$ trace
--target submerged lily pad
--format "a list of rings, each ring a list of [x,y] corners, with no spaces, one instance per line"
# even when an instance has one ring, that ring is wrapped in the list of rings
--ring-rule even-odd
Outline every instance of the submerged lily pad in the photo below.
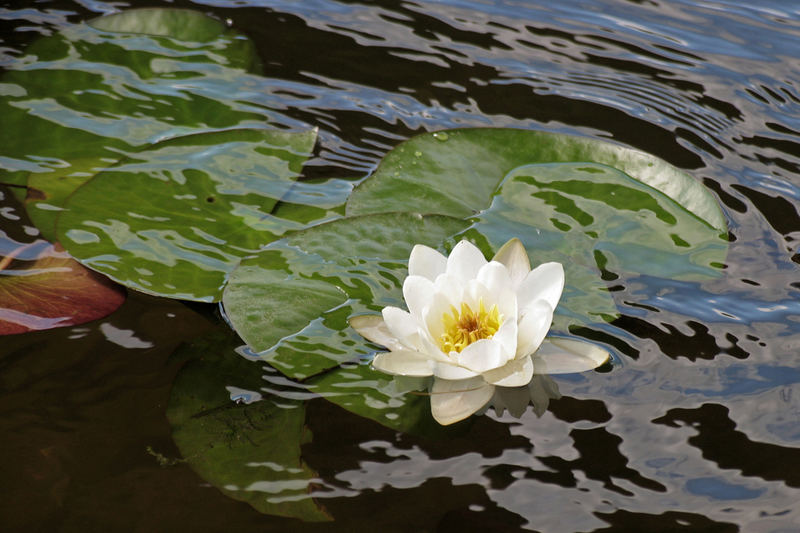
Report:
[[[302,402],[285,398],[263,397],[255,391],[253,398],[242,398],[240,391],[248,390],[257,391],[263,384],[260,363],[246,360],[233,351],[239,342],[231,336],[215,332],[179,350],[174,357],[189,360],[175,379],[166,415],[173,429],[173,438],[185,460],[204,479],[232,498],[248,503],[261,513],[298,518],[307,521],[327,521],[331,518],[309,495],[316,476],[301,459],[301,445],[312,438],[305,424],[305,408]]]
[[[89,25],[96,29],[107,32],[134,33],[168,37],[178,40],[202,43],[210,42],[227,33],[228,29],[222,21],[208,16],[200,12],[186,9],[154,8],[140,8],[104,16],[90,21]]]
[[[590,162],[611,166],[663,193],[713,228],[725,232],[725,219],[716,200],[710,192],[692,177],[654,156],[604,141],[562,134],[528,130],[488,128],[450,130],[419,135],[402,143],[387,154],[371,177],[361,183],[354,191],[347,203],[347,215],[410,210],[422,213],[435,213],[461,217],[470,216],[488,207],[494,192],[502,179],[516,167],[537,163]]]
[[[148,293],[197,301],[215,301],[219,299],[226,275],[242,257],[253,253],[295,224],[270,215],[272,208],[290,189],[316,139],[316,130],[299,133],[263,130],[230,130],[182,137],[162,142],[103,171],[77,189],[58,218],[57,238],[72,255],[86,265],[129,287]]]
[[[25,55],[7,65],[2,80],[4,97],[0,99],[2,162],[1,182],[24,186],[30,173],[46,173],[67,167],[80,160],[110,158],[113,162],[123,154],[170,137],[224,128],[261,125],[266,119],[265,114],[241,103],[237,97],[247,72],[260,73],[260,62],[251,41],[217,20],[193,10],[150,8],[131,10],[67,27],[56,34],[39,39],[25,51]]]
[[[408,254],[415,243],[438,247],[447,237],[464,229],[469,223],[449,217],[398,213],[342,219],[308,229],[271,244],[257,256],[243,260],[241,264],[230,276],[223,297],[224,308],[235,329],[251,348],[288,376],[303,379],[373,351],[373,347],[347,326],[350,315],[379,311],[385,305],[402,305],[401,284],[407,273]]]

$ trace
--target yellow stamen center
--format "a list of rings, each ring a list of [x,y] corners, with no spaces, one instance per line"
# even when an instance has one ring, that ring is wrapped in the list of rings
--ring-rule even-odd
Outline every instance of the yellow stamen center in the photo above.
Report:
[[[444,313],[442,319],[444,330],[439,339],[440,346],[445,353],[455,351],[459,353],[468,346],[478,340],[490,338],[497,332],[503,319],[496,304],[487,313],[482,299],[480,299],[477,312],[472,310],[466,303],[462,303],[460,311],[452,305],[450,312]]]

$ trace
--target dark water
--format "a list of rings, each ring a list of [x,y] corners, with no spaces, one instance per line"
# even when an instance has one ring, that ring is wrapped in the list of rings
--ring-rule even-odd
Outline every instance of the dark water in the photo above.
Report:
[[[115,315],[85,326],[0,338],[0,531],[502,531],[799,531],[800,527],[800,257],[800,8],[789,1],[742,1],[382,2],[219,1],[162,3],[195,8],[224,19],[256,41],[268,79],[245,98],[273,109],[275,124],[289,126],[319,125],[321,142],[308,176],[364,176],[396,142],[418,132],[464,126],[509,126],[579,134],[611,140],[652,153],[691,173],[714,191],[725,209],[733,239],[724,277],[702,284],[629,277],[614,297],[624,316],[607,330],[586,333],[615,347],[622,363],[611,372],[556,378],[562,396],[539,418],[530,409],[520,420],[489,414],[474,421],[468,433],[449,442],[432,442],[396,433],[316,399],[308,404],[308,423],[315,437],[302,451],[325,489],[318,494],[337,522],[317,525],[267,516],[222,495],[184,464],[162,467],[154,454],[178,457],[164,412],[179,363],[169,358],[177,345],[212,328],[214,309],[133,295]],[[69,2],[5,3],[0,13],[0,66],[9,67],[28,42],[66,26],[129,5],[124,2],[77,1]],[[14,220],[2,219],[0,226],[8,234],[20,230]]]

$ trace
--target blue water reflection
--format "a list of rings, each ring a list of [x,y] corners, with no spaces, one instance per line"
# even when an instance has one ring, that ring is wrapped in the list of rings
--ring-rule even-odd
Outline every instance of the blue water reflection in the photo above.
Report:
[[[731,484],[717,478],[708,477],[706,478],[696,478],[687,481],[686,486],[689,492],[696,495],[705,496],[720,500],[740,500],[753,499],[757,498],[766,492],[766,489],[754,490],[742,485]]]

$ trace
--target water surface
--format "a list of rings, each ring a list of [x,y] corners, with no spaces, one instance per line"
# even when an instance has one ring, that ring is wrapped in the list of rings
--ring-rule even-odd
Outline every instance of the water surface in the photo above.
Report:
[[[474,419],[459,437],[440,442],[399,434],[318,399],[308,402],[308,424],[315,438],[302,451],[319,478],[314,494],[337,520],[324,525],[260,515],[246,504],[226,498],[183,463],[161,466],[158,457],[179,458],[164,412],[180,361],[169,358],[179,343],[202,335],[220,321],[213,309],[134,294],[116,314],[85,326],[0,338],[1,521],[10,531],[223,531],[660,531],[795,531],[800,529],[800,299],[800,212],[800,8],[784,1],[627,1],[499,2],[457,1],[380,2],[247,0],[190,2],[161,3],[212,13],[253,39],[265,67],[265,78],[248,78],[234,98],[244,109],[259,109],[278,127],[320,127],[320,141],[306,177],[360,179],[399,141],[419,132],[466,126],[518,127],[599,137],[652,153],[697,177],[718,196],[729,222],[732,244],[723,277],[707,282],[669,282],[645,276],[622,278],[614,297],[624,316],[612,324],[583,333],[613,349],[620,359],[613,371],[556,378],[561,395],[540,418],[530,408],[520,420],[491,413]],[[0,67],[13,70],[27,43],[71,25],[130,5],[126,2],[39,2],[26,8],[7,1],[0,12]],[[3,216],[0,235],[8,241],[30,230],[11,216]]]

